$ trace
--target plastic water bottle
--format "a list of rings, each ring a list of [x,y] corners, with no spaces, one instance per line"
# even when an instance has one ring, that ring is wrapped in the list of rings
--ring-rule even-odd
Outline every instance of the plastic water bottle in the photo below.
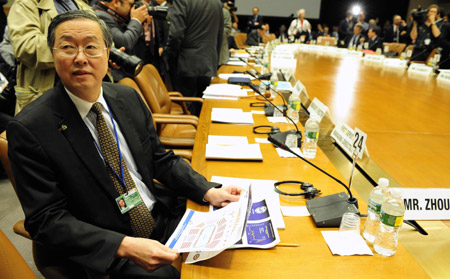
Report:
[[[375,242],[375,238],[380,225],[380,212],[382,204],[385,199],[389,197],[389,192],[387,188],[389,184],[389,180],[385,178],[380,178],[378,181],[378,186],[373,189],[370,195],[368,205],[368,216],[365,222],[364,227],[363,235],[365,239],[371,243]]]
[[[318,117],[314,115],[311,115],[309,119],[307,121],[305,125],[305,139],[303,145],[303,154],[305,158],[311,159],[315,158],[317,150],[317,143],[319,135],[320,125],[320,123]]]
[[[294,94],[294,92],[290,95],[289,100],[289,107],[288,114],[289,118],[291,118],[293,122],[297,123],[299,120],[300,103],[300,99],[299,94]]]
[[[390,196],[383,203],[381,208],[380,219],[380,224],[379,229],[376,236],[374,244],[374,250],[379,254],[386,256],[390,256],[394,255],[398,244],[398,232],[402,224],[405,210],[404,203],[402,198],[400,189],[394,188],[390,188]]]
[[[272,74],[270,80],[272,90],[271,92],[271,96],[272,98],[276,98],[277,97],[277,93],[278,79],[277,73],[276,72]]]

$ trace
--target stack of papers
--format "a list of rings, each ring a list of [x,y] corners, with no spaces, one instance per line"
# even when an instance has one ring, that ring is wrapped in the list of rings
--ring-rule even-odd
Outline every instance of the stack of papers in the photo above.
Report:
[[[220,108],[213,108],[211,114],[211,118],[212,122],[226,123],[231,124],[247,124],[254,125],[254,122],[253,117],[251,112],[243,112],[242,109]]]
[[[203,93],[203,98],[206,99],[225,99],[236,100],[240,97],[247,96],[248,91],[243,89],[240,85],[228,84],[214,84],[209,86],[208,86]]]
[[[214,159],[237,160],[263,160],[259,144],[248,144],[248,141],[246,137],[234,136],[217,136],[209,135],[208,138],[208,144],[206,144],[206,159]]]

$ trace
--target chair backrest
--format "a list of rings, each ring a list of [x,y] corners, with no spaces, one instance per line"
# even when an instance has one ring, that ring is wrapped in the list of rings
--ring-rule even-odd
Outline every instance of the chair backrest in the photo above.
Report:
[[[247,39],[247,34],[245,33],[236,33],[234,37],[236,44],[239,48],[245,48],[245,42]]]
[[[25,279],[37,278],[20,254],[3,232],[4,231],[0,230],[0,278],[5,279],[14,279],[18,278]]]
[[[139,87],[133,79],[127,77],[122,79],[117,83],[128,86],[136,90],[140,96],[147,107],[151,115],[151,110],[148,103],[144,97]],[[156,130],[156,124],[155,119],[153,117],[153,124]]]
[[[264,36],[262,38],[263,43],[267,43],[271,41],[276,39],[276,35],[272,33],[268,33],[270,34],[264,34]]]
[[[404,50],[406,46],[406,44],[402,43],[388,43],[389,47],[389,51],[392,52],[396,52],[400,55]]]
[[[150,108],[150,110],[154,113],[170,114],[171,108],[171,102],[170,97],[164,84],[156,68],[152,64],[148,64],[143,67],[141,72],[134,78]]]
[[[0,134],[0,159],[3,166],[10,180],[13,187],[17,194],[15,179],[14,177],[8,155],[8,142],[6,136],[6,131],[4,131],[4,132]]]
[[[324,45],[335,46],[336,44],[336,39],[337,38],[333,37],[320,36],[316,38],[318,39],[316,40],[318,45]]]

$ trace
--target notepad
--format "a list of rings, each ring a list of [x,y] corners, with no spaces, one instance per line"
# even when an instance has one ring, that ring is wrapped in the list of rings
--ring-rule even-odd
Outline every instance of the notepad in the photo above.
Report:
[[[229,160],[243,160],[262,161],[263,159],[259,144],[241,144],[226,146],[228,145],[206,144],[206,153],[205,155],[206,159]]]

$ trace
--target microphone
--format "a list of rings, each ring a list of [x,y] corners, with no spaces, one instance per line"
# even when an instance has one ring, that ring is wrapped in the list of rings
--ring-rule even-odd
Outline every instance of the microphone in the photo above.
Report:
[[[427,48],[425,49],[413,56],[409,59],[407,65],[410,66],[410,65],[413,60],[414,59],[421,55],[422,54],[430,50]]]
[[[343,192],[306,201],[308,210],[313,218],[317,227],[339,227],[343,214],[347,212],[352,212],[356,214],[359,214],[357,199],[353,196],[349,187],[335,177],[291,150],[288,146],[276,139],[269,136],[268,139],[271,143],[278,147],[291,153],[305,162],[312,166],[343,186],[348,191],[348,195],[344,192]]]
[[[288,120],[294,124],[295,128],[295,130],[285,131],[287,132],[281,132],[274,134],[270,135],[269,138],[278,138],[284,142],[285,141],[288,134],[295,134],[297,137],[297,146],[300,147],[301,145],[302,134],[299,130],[297,125],[296,124],[290,117],[286,115],[286,113],[277,106],[270,101],[265,95],[261,93],[255,84],[251,83],[249,83],[249,87],[255,92],[264,98],[269,104],[280,112],[283,116],[288,118]],[[284,97],[280,94],[280,95],[285,103]]]
[[[259,80],[262,79],[269,80],[272,75],[272,73],[260,74],[260,73],[255,67],[250,64],[244,59],[241,57],[239,57],[239,59],[254,70],[255,70],[258,76],[257,78],[254,74],[247,71],[248,73],[254,77],[254,78]]]

